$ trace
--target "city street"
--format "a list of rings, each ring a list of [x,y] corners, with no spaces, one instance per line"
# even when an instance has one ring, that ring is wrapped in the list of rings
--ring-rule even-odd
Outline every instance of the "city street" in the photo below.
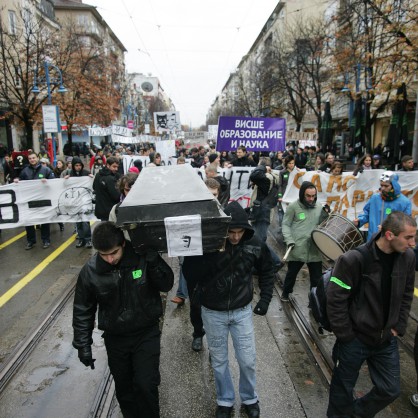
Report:
[[[2,389],[0,397],[0,418],[9,416],[54,418],[59,417],[87,416],[93,410],[107,374],[106,356],[99,330],[94,333],[93,353],[97,361],[95,371],[85,367],[77,359],[77,351],[72,348],[72,298],[70,297],[51,326],[37,343],[11,380]],[[93,250],[75,248],[72,224],[67,224],[63,233],[59,231],[58,225],[51,225],[51,247],[45,251],[40,245],[29,251],[24,251],[25,239],[21,229],[2,230],[0,245],[0,256],[2,267],[0,278],[2,305],[0,309],[1,338],[0,349],[2,364],[50,309],[60,294],[74,283],[78,272]],[[264,317],[254,316],[257,351],[257,377],[262,417],[316,417],[325,415],[327,400],[327,386],[318,368],[287,315],[279,297],[280,289],[277,285],[268,314]],[[198,417],[213,417],[215,406],[214,384],[205,337],[203,351],[197,354],[191,350],[192,329],[188,316],[189,309],[188,302],[181,308],[169,301],[175,294],[177,282],[165,299],[165,314],[162,325],[161,384],[160,388],[161,416],[169,418]],[[379,417],[413,417],[415,412],[409,402],[408,397],[415,386],[415,372],[412,360],[401,347],[402,369],[402,395],[396,402],[382,412]],[[306,305],[306,270],[302,270],[294,295],[308,319],[309,315]],[[121,418],[117,402],[108,399],[109,409],[106,416]],[[366,368],[356,389],[358,394],[370,386]],[[230,360],[235,383],[240,372],[232,353]],[[168,260],[178,281],[178,261],[174,258]],[[330,350],[333,340],[332,333],[321,337]],[[234,417],[245,416],[237,400]],[[415,297],[412,316],[418,317],[418,304]],[[416,321],[410,319],[411,339],[416,328]],[[18,291],[15,286],[23,280],[28,283]],[[279,243],[271,241],[277,252],[282,253]]]

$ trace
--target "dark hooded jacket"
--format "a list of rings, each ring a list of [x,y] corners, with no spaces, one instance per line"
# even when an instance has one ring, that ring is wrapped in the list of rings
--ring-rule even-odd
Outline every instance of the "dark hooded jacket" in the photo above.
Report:
[[[87,176],[91,173],[89,171],[84,169],[84,164],[80,158],[78,157],[74,157],[72,161],[72,168],[69,174],[71,178],[72,177],[78,177]],[[81,164],[82,167],[80,171],[76,171],[73,167],[77,164]]]
[[[185,257],[183,265],[183,273],[187,281],[197,281],[200,292],[200,301],[203,306],[209,309],[219,311],[227,311],[241,308],[249,304],[253,298],[253,281],[252,276],[254,267],[259,278],[260,300],[269,304],[272,297],[273,285],[273,266],[271,254],[266,244],[261,242],[254,234],[253,228],[249,225],[246,211],[236,202],[231,202],[223,212],[232,217],[229,229],[237,228],[245,231],[238,245],[232,245],[227,238],[225,250],[192,257]]]
[[[306,181],[302,183],[299,193],[299,199],[293,202],[287,207],[282,224],[282,231],[284,239],[287,245],[296,244],[288,257],[288,261],[298,261],[306,263],[311,262],[318,262],[322,261],[321,254],[311,238],[311,233],[321,222],[327,218],[328,214],[315,200],[315,205],[308,206],[304,198],[304,194],[307,188],[314,187],[313,183]]]
[[[102,220],[108,220],[109,214],[113,206],[114,205],[119,202],[120,196],[120,192],[117,188],[116,185],[119,175],[117,174],[113,174],[109,168],[105,166],[97,173],[94,179],[93,185],[93,189],[96,195],[95,214],[96,217]]]
[[[135,253],[130,242],[126,241],[123,255],[118,265],[114,266],[104,261],[97,253],[91,257],[81,270],[78,278],[75,292],[73,314],[73,321],[74,335],[73,346],[78,349],[91,345],[97,307],[99,307],[98,318],[98,328],[109,334],[118,335],[132,335],[147,327],[157,324],[162,313],[162,306],[160,291],[165,292],[169,291],[173,285],[174,278],[172,270],[160,256],[151,262],[147,262],[145,256],[140,256]],[[138,272],[142,273],[138,277]]]

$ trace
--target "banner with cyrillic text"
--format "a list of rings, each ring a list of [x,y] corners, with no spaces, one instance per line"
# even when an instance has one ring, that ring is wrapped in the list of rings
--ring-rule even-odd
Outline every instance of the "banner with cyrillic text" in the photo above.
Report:
[[[323,172],[309,171],[298,171],[294,170],[289,177],[288,186],[283,197],[284,207],[299,198],[300,185],[305,181],[310,181],[316,186],[318,193],[318,204],[327,204],[335,211],[352,220],[358,217],[367,202],[373,194],[379,191],[380,183],[379,179],[384,170],[367,170],[355,177],[351,171],[338,176],[334,176]],[[418,214],[418,171],[410,172],[395,172],[399,177],[399,182],[402,193],[410,199],[412,204],[412,214],[415,218]]]
[[[245,146],[248,151],[279,151],[285,149],[286,135],[286,120],[282,118],[254,118],[226,116],[220,116],[218,130],[216,151],[231,151],[235,150],[240,146]]]
[[[93,178],[87,176],[82,178],[53,179],[45,181],[37,180],[22,181],[0,187],[0,229],[12,228],[39,224],[52,223],[79,222],[84,221],[97,220],[94,214],[94,196],[92,188]]]

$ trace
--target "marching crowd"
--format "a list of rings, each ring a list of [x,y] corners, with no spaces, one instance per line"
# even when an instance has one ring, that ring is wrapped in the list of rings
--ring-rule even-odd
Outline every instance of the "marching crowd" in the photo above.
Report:
[[[278,213],[284,242],[289,250],[288,263],[281,299],[284,303],[289,302],[298,273],[305,263],[308,267],[311,287],[316,287],[322,275],[322,257],[310,234],[329,214],[329,208],[318,204],[315,184],[305,181],[300,187],[299,198],[282,210],[283,198],[291,171],[304,169],[342,175],[343,165],[332,152],[323,153],[315,147],[296,148],[289,144],[285,151],[273,153],[251,153],[241,146],[234,152],[216,152],[212,144],[188,149],[177,143],[177,164],[187,163],[206,172],[206,185],[231,219],[224,251],[180,259],[179,287],[172,302],[181,306],[190,298],[190,319],[193,326],[192,350],[201,352],[205,335],[215,380],[217,408],[215,414],[219,418],[232,416],[235,394],[228,362],[228,335],[232,338],[239,369],[239,396],[249,418],[261,416],[256,386],[256,357],[252,313],[266,315],[272,296],[273,286],[282,264],[277,254],[267,243],[267,232],[273,216]],[[151,143],[140,146],[130,145],[104,146],[84,155],[67,155],[65,161],[58,160],[55,168],[51,167],[44,149],[38,154],[29,150],[26,164],[20,169],[11,164],[7,149],[2,158],[5,183],[27,180],[91,176],[96,197],[95,215],[101,222],[91,231],[89,222],[76,222],[77,247],[95,248],[96,252],[81,270],[76,287],[73,319],[74,337],[73,344],[83,365],[94,369],[94,360],[91,347],[95,316],[98,309],[98,326],[103,332],[109,366],[115,382],[116,394],[124,417],[159,417],[159,398],[158,394],[160,343],[159,319],[162,314],[160,293],[171,289],[174,282],[173,272],[158,253],[151,249],[140,254],[135,253],[127,233],[115,226],[119,206],[131,189],[143,167],[138,159],[127,174],[123,173],[121,155],[140,155],[149,157],[148,167],[158,167],[163,161]],[[366,277],[360,252],[348,251],[337,260],[331,278],[327,303],[329,318],[336,340],[333,352],[334,367],[327,413],[328,417],[372,417],[398,397],[400,392],[400,367],[396,336],[404,334],[413,297],[416,261],[414,253],[417,222],[411,217],[411,202],[402,194],[396,171],[385,170],[380,177],[380,188],[366,204],[362,214],[352,222],[359,227],[368,223],[369,229],[365,249],[370,267]],[[246,211],[236,202],[230,202],[228,181],[218,174],[218,168],[253,166],[250,178],[253,188],[249,207]],[[373,386],[367,395],[353,399],[353,390],[363,362],[368,364]],[[373,155],[366,154],[359,160],[353,172],[359,176],[366,170],[382,168],[382,156],[376,148]],[[50,224],[40,225],[43,248],[50,247]],[[36,242],[36,228],[28,226],[26,250],[32,249]],[[403,156],[399,169],[406,172],[414,169],[413,157]],[[253,275],[257,276],[260,289],[260,297],[253,310]],[[418,395],[412,395],[411,402],[418,408]]]

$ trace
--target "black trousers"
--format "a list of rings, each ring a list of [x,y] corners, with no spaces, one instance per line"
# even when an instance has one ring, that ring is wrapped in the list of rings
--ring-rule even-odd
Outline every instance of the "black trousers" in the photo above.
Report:
[[[137,334],[126,336],[119,336],[104,334],[104,339],[108,357],[108,362],[115,384],[116,395],[124,418],[159,418],[159,398],[158,387],[160,383],[159,361],[160,357],[160,337],[161,333],[157,323],[156,325],[145,329]]]
[[[287,294],[292,293],[296,281],[297,275],[305,263],[300,261],[288,261],[288,270],[284,282],[283,293]],[[317,286],[317,284],[322,274],[322,262],[310,262],[306,263],[308,267],[310,279],[310,288]]]
[[[36,240],[36,235],[35,226],[31,225],[33,226],[27,226],[25,227],[27,236],[27,242],[30,243],[35,244],[37,239]],[[50,224],[42,224],[40,225],[41,231],[41,238],[42,242],[49,241],[50,241]]]
[[[201,307],[199,291],[197,287],[197,280],[193,280],[189,278],[190,279],[186,279],[187,285],[190,304],[190,319],[194,330],[193,333],[193,338],[200,337],[204,337],[202,336],[206,334],[203,327],[203,323],[201,315]]]

